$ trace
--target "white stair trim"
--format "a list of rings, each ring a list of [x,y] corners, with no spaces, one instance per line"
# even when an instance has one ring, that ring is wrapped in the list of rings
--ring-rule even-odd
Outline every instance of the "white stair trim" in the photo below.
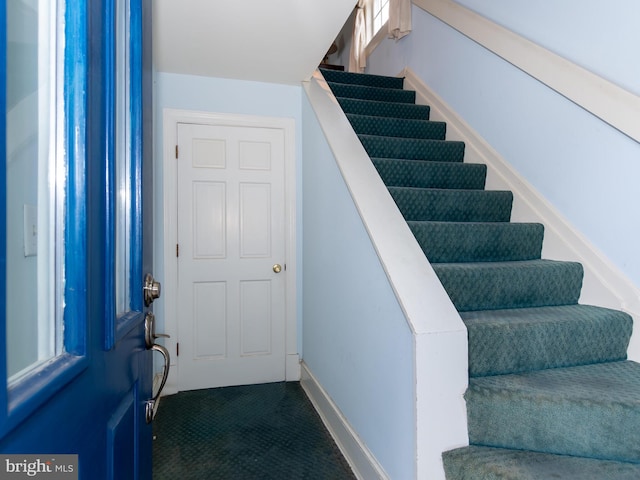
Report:
[[[636,141],[640,141],[640,96],[633,93],[598,75],[556,54],[465,7],[451,0],[412,0],[414,4],[489,50],[620,131]]]

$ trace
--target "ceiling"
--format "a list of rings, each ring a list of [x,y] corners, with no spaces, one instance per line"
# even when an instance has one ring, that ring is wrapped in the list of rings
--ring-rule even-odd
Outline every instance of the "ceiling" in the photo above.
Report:
[[[156,71],[277,83],[294,84],[309,78],[326,53],[355,6],[354,0],[153,0],[154,15],[154,62]]]

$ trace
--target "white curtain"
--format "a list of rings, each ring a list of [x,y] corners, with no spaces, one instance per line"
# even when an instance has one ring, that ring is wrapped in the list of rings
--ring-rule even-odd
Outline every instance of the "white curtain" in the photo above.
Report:
[[[389,0],[389,13],[388,26],[389,38],[399,39],[410,33],[412,28],[411,17],[412,0]]]
[[[367,0],[358,0],[356,8],[355,22],[354,27],[351,46],[349,64],[348,70],[351,72],[362,73],[366,66],[366,55],[365,51],[366,43],[366,26],[364,9],[365,1]]]

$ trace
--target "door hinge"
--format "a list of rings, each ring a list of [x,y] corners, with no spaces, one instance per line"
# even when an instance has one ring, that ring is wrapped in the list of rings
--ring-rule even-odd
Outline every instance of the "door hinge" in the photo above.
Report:
[[[175,158],[178,159],[179,153],[178,145],[176,145],[175,148]]]
[[[176,343],[176,357],[180,356],[179,355],[179,343]]]
[[[176,244],[176,257],[179,257],[179,244]]]

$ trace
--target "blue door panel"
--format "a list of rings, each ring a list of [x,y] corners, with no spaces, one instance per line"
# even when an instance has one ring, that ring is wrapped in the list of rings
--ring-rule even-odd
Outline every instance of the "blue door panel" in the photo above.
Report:
[[[131,121],[136,122],[133,144],[137,152],[131,174],[136,200],[134,204],[135,229],[132,238],[132,308],[125,328],[117,332],[114,308],[113,233],[113,185],[108,137],[114,133],[110,124],[113,94],[107,59],[112,39],[107,33],[109,9],[114,6],[110,0],[88,2],[67,2],[67,29],[78,28],[87,35],[68,42],[69,47],[78,49],[69,58],[67,68],[84,78],[84,88],[68,89],[69,110],[66,119],[77,128],[70,131],[67,143],[76,163],[70,172],[67,241],[71,247],[66,251],[68,281],[65,338],[68,354],[65,361],[70,367],[50,382],[34,382],[17,409],[25,413],[21,416],[11,416],[6,388],[0,388],[0,453],[35,454],[78,454],[80,479],[134,478],[151,479],[151,426],[145,421],[145,403],[152,395],[152,358],[144,343],[144,306],[142,300],[143,275],[152,270],[151,150],[151,0],[132,0],[133,44],[132,68],[135,72],[132,104],[137,106]],[[5,148],[6,115],[2,115],[0,130],[0,189],[0,301],[5,304],[7,274],[5,260],[6,242]],[[5,111],[6,69],[6,0],[0,1],[0,111]],[[5,318],[0,326],[0,348],[6,349]],[[7,372],[4,353],[0,358],[0,372]],[[0,379],[6,384],[6,373]]]
[[[110,480],[117,480],[123,478],[136,478],[136,463],[135,459],[137,434],[136,429],[136,408],[135,408],[137,393],[135,388],[125,395],[120,404],[107,424],[107,478]]]

